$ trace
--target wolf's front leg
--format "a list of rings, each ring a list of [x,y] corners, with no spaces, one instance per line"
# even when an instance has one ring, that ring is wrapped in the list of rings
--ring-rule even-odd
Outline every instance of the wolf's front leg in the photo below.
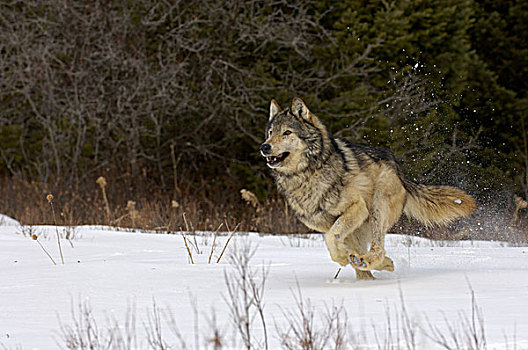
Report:
[[[325,234],[325,242],[330,254],[332,260],[338,263],[342,266],[346,266],[349,262],[349,252],[344,245],[336,236],[335,234],[329,232]]]
[[[325,236],[325,242],[329,250],[332,260],[344,266],[350,263],[349,259],[350,253],[350,247],[345,243],[350,235],[354,234],[358,227],[362,225],[368,217],[368,210],[365,203],[362,198],[359,198],[353,202],[342,215],[338,217],[330,229]]]

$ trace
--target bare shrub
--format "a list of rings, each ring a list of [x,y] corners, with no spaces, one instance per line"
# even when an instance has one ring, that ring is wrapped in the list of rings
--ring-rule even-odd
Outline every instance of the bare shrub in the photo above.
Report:
[[[105,349],[122,350],[137,348],[136,330],[135,321],[135,309],[129,309],[123,323],[114,319],[108,321],[107,324],[100,328],[93,313],[91,306],[88,302],[81,302],[77,307],[78,309],[76,313],[72,303],[72,323],[61,323],[61,327],[60,332],[64,346],[69,350],[101,350]]]
[[[164,338],[162,323],[161,312],[153,300],[153,306],[152,310],[149,314],[147,324],[146,323],[145,328],[147,335],[147,341],[149,349],[162,350],[166,350],[170,348]]]
[[[214,350],[221,350],[226,342],[227,341],[217,322],[216,315],[214,311],[209,314],[212,315],[208,320],[209,331],[208,332],[210,335],[205,338],[206,344],[211,344]]]
[[[225,299],[230,311],[231,320],[243,342],[245,348],[249,349],[256,348],[263,348],[268,349],[268,336],[266,323],[266,319],[264,313],[264,292],[268,271],[264,266],[260,272],[250,266],[250,262],[256,250],[248,242],[240,246],[236,245],[232,254],[230,255],[229,260],[234,270],[225,272],[225,282],[227,289],[227,295]],[[259,319],[262,326],[262,335],[259,339],[254,333],[254,322],[256,316]]]
[[[152,309],[148,309],[142,333],[136,330],[136,308],[129,308],[123,320],[109,319],[101,326],[87,301],[80,303],[75,310],[72,303],[72,320],[65,323],[61,322],[61,348],[74,350],[85,349],[115,349],[119,350],[145,348],[154,349],[185,349],[206,347],[218,350],[231,347],[240,348],[240,338],[244,349],[266,349],[272,347],[269,343],[264,303],[264,293],[267,270],[255,270],[249,263],[255,251],[248,245],[232,254],[233,271],[225,274],[228,293],[225,297],[230,313],[231,338],[226,336],[228,327],[219,325],[215,311],[204,313],[209,327],[201,327],[198,316],[200,312],[198,300],[191,296],[190,302],[194,315],[194,334],[182,334],[178,328],[177,314],[168,308],[160,309],[154,300]],[[461,349],[482,350],[487,349],[484,320],[474,292],[471,288],[471,308],[470,313],[460,312],[456,318],[444,316],[445,324],[434,323],[425,313],[426,324],[420,325],[408,311],[400,288],[400,305],[392,304],[386,306],[385,320],[372,320],[357,326],[348,323],[347,311],[342,304],[325,305],[322,310],[314,307],[309,299],[303,297],[299,285],[293,294],[294,308],[283,310],[282,319],[275,319],[275,332],[272,336],[280,342],[281,348],[290,350],[349,349],[403,349],[412,350],[431,347],[449,350]],[[516,348],[514,336],[506,339],[506,348]],[[366,332],[369,328],[373,330],[373,334]]]
[[[315,67],[305,71],[318,44],[337,46],[335,40],[321,23],[326,13],[313,13],[308,2],[282,0],[271,3],[256,1],[208,0],[197,2],[162,2],[151,0],[135,3],[127,1],[33,1],[5,1],[1,2],[0,61],[0,77],[2,109],[0,113],[1,129],[12,134],[14,142],[0,144],[0,156],[10,175],[47,182],[62,182],[72,186],[110,171],[117,171],[127,187],[154,183],[150,179],[155,178],[161,188],[174,188],[173,199],[179,200],[179,180],[212,162],[214,169],[222,168],[227,171],[232,165],[253,170],[251,155],[239,155],[240,150],[256,149],[261,133],[260,122],[271,92],[281,90],[276,79],[262,73],[262,69],[274,71],[281,83],[296,91],[308,93],[308,85],[323,93],[335,77],[321,76]],[[342,55],[343,65],[337,68],[335,79],[356,76],[368,59],[366,54],[353,61]],[[278,55],[285,57],[284,63],[273,60]],[[256,63],[247,57],[258,57]]]
[[[476,301],[475,294],[470,285],[471,297],[471,311],[469,317],[465,312],[460,312],[458,320],[449,319],[444,315],[445,326],[447,331],[441,329],[428,320],[428,329],[423,333],[436,344],[442,348],[448,350],[462,349],[477,350],[482,350],[487,349],[484,322],[482,312]]]
[[[297,292],[292,294],[296,304],[295,312],[291,310],[282,312],[288,324],[286,331],[282,330],[282,325],[276,324],[276,331],[283,347],[290,350],[297,349],[309,350],[330,349],[346,349],[349,345],[347,335],[348,331],[346,310],[342,305],[338,306],[334,305],[327,307],[323,315],[323,325],[318,325],[316,321],[322,318],[316,312],[309,299],[304,300],[299,286],[297,286]]]
[[[384,326],[383,335],[380,335],[378,330],[375,324],[372,325],[375,335],[376,342],[379,349],[401,349],[414,350],[419,349],[417,340],[419,332],[419,325],[408,313],[403,295],[403,292],[400,287],[400,305],[386,305],[386,318]]]

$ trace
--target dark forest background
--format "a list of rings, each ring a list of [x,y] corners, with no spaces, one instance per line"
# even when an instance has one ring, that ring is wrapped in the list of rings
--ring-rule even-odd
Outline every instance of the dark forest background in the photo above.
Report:
[[[248,1],[226,0],[177,1],[108,1],[30,0],[0,2],[0,211],[29,224],[54,222],[45,194],[53,193],[61,224],[102,223],[156,229],[175,229],[184,225],[183,212],[194,229],[213,229],[223,222],[241,229],[271,232],[298,232],[307,230],[293,219],[276,193],[265,164],[258,153],[272,97],[285,107],[296,94],[338,135],[358,144],[390,148],[397,155],[408,177],[424,183],[457,185],[475,195],[481,207],[469,226],[503,233],[522,226],[522,201],[513,196],[527,197],[528,156],[527,136],[528,87],[528,1],[427,0],[423,1]],[[429,232],[404,221],[393,230]],[[471,235],[462,225],[446,234]],[[247,203],[239,195],[242,188],[245,192]]]

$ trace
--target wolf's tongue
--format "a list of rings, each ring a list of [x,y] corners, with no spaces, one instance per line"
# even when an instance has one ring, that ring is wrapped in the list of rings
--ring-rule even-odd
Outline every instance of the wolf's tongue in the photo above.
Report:
[[[284,155],[284,153],[281,153],[275,156],[267,156],[267,161],[270,163],[274,163],[280,160]]]

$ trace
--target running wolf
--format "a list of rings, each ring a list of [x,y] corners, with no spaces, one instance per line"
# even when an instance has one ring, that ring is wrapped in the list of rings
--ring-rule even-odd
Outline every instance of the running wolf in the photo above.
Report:
[[[389,150],[354,145],[344,139],[334,138],[317,116],[312,113],[300,98],[295,97],[290,108],[282,109],[275,100],[271,101],[269,119],[266,130],[266,140],[260,147],[260,152],[271,169],[279,191],[302,222],[310,228],[325,233],[325,241],[332,260],[344,266],[350,263],[355,270],[357,279],[374,279],[371,270],[395,270],[392,260],[385,256],[384,242],[385,234],[398,220],[403,213],[427,225],[446,224],[457,218],[470,215],[477,207],[474,198],[458,188],[447,186],[429,186],[418,184],[406,179],[393,154]]]

